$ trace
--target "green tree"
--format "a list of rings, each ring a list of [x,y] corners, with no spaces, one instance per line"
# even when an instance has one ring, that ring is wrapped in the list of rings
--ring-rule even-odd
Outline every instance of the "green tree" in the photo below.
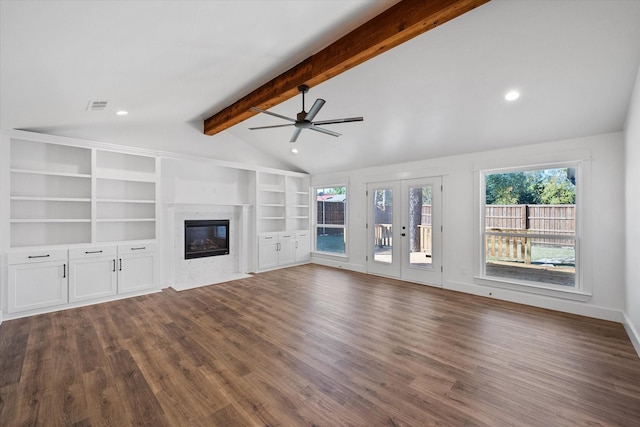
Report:
[[[486,187],[486,204],[500,204],[504,205],[521,204],[575,204],[575,184],[572,177],[576,174],[574,169],[563,168],[559,169],[538,170],[486,175],[485,183]]]

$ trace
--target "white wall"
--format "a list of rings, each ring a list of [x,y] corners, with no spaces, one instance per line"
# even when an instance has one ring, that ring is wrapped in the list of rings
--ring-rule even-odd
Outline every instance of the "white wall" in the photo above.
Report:
[[[625,325],[638,353],[640,354],[640,260],[638,244],[640,240],[640,166],[640,116],[640,69],[639,69],[634,90],[632,96],[625,128],[625,177],[626,185],[625,189],[626,207],[626,259],[625,276],[626,288]]]
[[[624,184],[623,133],[614,133],[597,136],[538,144],[529,146],[349,171],[336,174],[316,175],[312,177],[312,186],[342,183],[348,183],[348,259],[341,259],[313,255],[313,262],[365,272],[367,204],[365,193],[367,182],[371,182],[432,176],[442,176],[444,185],[443,202],[443,222],[444,288],[487,296],[491,291],[492,297],[553,309],[617,321],[621,321],[624,307],[624,228]],[[592,290],[592,295],[583,301],[577,301],[503,289],[490,288],[477,284],[473,277],[474,265],[474,232],[476,189],[474,178],[476,171],[483,169],[528,165],[575,160],[583,160],[584,167],[582,203],[584,207],[582,244],[586,281]]]

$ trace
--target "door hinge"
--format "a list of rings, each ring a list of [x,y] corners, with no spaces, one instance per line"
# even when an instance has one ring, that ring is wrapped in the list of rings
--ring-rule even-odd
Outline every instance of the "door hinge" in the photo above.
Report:
[[[441,272],[443,272],[443,266],[441,266]]]
[[[368,223],[366,223],[366,229],[368,229]]]
[[[443,192],[443,185],[441,185],[441,192]]]
[[[368,261],[368,256],[364,257],[366,258],[366,261]]]
[[[366,190],[366,195],[368,198],[368,190]]]
[[[443,232],[443,227],[441,224],[441,232]]]

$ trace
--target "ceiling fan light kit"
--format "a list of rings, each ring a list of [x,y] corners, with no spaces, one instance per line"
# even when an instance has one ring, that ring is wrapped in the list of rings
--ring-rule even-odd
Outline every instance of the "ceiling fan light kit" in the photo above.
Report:
[[[291,122],[287,124],[255,127],[249,128],[250,130],[274,128],[290,126],[294,126],[295,129],[290,140],[291,143],[295,143],[303,129],[308,129],[336,137],[342,134],[323,128],[317,126],[323,125],[352,122],[363,121],[363,117],[357,117],[338,119],[319,121],[312,121],[327,101],[319,98],[315,101],[310,110],[306,113],[305,106],[305,95],[309,90],[309,86],[303,84],[298,86],[298,90],[302,95],[302,111],[297,114],[295,119],[260,109],[256,107],[250,107],[251,110],[270,115]]]

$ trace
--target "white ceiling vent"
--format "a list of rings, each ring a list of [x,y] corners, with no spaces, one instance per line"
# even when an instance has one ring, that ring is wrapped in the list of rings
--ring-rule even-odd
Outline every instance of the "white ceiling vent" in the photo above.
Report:
[[[108,101],[90,101],[87,106],[87,111],[102,111],[106,109]]]

